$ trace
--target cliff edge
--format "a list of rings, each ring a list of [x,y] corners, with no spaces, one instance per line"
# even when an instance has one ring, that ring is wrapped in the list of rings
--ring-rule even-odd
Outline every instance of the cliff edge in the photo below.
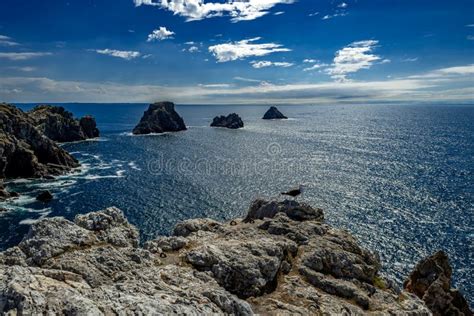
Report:
[[[348,233],[331,227],[323,222],[323,210],[288,200],[283,202],[257,200],[252,204],[245,220],[237,219],[223,223],[208,219],[192,219],[177,224],[172,237],[159,237],[139,247],[139,233],[125,218],[120,210],[112,207],[102,211],[76,216],[74,223],[62,218],[49,218],[32,225],[30,231],[19,245],[0,253],[0,312],[22,314],[52,313],[77,315],[84,314],[149,314],[154,313],[250,315],[255,313],[276,314],[382,315],[386,314],[407,315],[432,315],[427,305],[416,295],[404,290],[400,291],[379,275],[380,263],[378,256],[360,247],[355,239]]]

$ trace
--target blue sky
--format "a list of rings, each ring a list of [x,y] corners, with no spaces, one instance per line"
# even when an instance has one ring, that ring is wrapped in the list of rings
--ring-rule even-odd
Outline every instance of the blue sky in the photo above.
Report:
[[[2,0],[0,4],[0,101],[13,102],[146,102],[167,99],[180,103],[311,103],[368,102],[435,102],[472,103],[474,94],[474,1],[412,1],[353,0],[335,1],[301,0],[78,0],[24,0]]]

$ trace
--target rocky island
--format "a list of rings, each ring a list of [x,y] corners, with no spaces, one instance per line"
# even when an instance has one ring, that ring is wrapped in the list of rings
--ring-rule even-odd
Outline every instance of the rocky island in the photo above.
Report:
[[[133,134],[137,135],[142,134],[158,133],[182,131],[187,129],[183,120],[179,114],[175,111],[173,102],[158,102],[149,105],[149,108],[145,112],[137,126],[133,130]]]
[[[244,124],[241,118],[235,113],[232,113],[227,116],[217,116],[215,117],[210,125],[212,127],[223,127],[231,129],[236,129],[245,127],[244,126]]]
[[[23,112],[12,105],[2,103],[0,106],[0,179],[11,178],[33,178],[53,176],[61,174],[79,166],[78,161],[72,156],[44,134],[36,127],[37,121],[31,118],[31,114]]]
[[[97,128],[95,119],[89,115],[83,117],[79,120],[75,119],[72,113],[59,106],[43,105],[39,105],[27,113],[28,114],[36,128],[42,133],[53,141],[62,142],[68,142],[79,141],[99,137],[99,131]]]
[[[471,311],[460,294],[452,295],[454,290],[449,288],[450,269],[446,256],[440,255],[427,259],[418,265],[402,290],[379,274],[381,264],[377,255],[361,247],[349,233],[334,228],[325,223],[323,211],[292,201],[273,201],[257,200],[251,205],[246,218],[222,223],[209,219],[192,219],[177,224],[171,237],[157,237],[140,247],[138,230],[129,223],[119,209],[112,207],[101,211],[76,216],[74,222],[59,217],[45,219],[33,225],[19,245],[0,253],[0,311],[9,315],[48,314],[93,315],[128,314],[233,314],[238,315],[267,314],[331,315],[470,315]]]
[[[266,120],[279,119],[289,119],[279,111],[275,106],[271,106],[264,115],[262,119]]]

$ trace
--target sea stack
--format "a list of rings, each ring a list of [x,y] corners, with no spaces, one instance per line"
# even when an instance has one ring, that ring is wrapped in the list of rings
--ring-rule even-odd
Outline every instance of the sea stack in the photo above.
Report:
[[[175,111],[173,102],[158,102],[149,105],[149,108],[145,112],[137,126],[133,130],[133,134],[145,134],[156,133],[171,132],[182,131],[187,129],[183,120],[181,116]]]
[[[39,105],[27,113],[38,130],[52,140],[59,142],[66,142],[79,141],[100,136],[99,135],[99,131],[96,126],[95,119],[91,116],[85,116],[80,121],[74,118],[72,113],[59,106],[43,105]]]
[[[98,138],[100,133],[98,128],[97,127],[95,118],[89,115],[86,115],[80,119],[79,123],[84,133],[87,138]]]
[[[245,127],[244,126],[244,124],[241,118],[235,113],[232,113],[227,116],[216,116],[210,126],[213,127],[223,127],[231,129],[236,129]]]
[[[262,119],[268,120],[277,119],[287,119],[287,117],[280,112],[275,106],[271,106],[264,115]]]
[[[30,115],[16,108],[15,106],[4,103],[0,105],[0,178],[35,178],[62,174],[80,165],[77,160],[48,137],[45,136],[39,129],[35,127],[35,123]]]

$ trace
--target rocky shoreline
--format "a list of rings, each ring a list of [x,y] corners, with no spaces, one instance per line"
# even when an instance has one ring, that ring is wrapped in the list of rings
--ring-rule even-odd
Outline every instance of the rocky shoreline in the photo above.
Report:
[[[222,223],[209,219],[192,219],[176,224],[173,236],[156,238],[140,246],[138,230],[128,222],[121,211],[113,207],[97,212],[76,216],[74,223],[62,218],[49,218],[32,225],[30,231],[19,245],[0,253],[0,311],[7,314],[69,314],[74,315],[95,314],[222,314],[249,315],[255,314],[344,315],[473,315],[460,293],[449,288],[450,269],[446,256],[441,253],[420,263],[407,281],[405,289],[401,290],[379,274],[380,262],[377,255],[359,246],[355,238],[348,233],[325,224],[323,211],[304,204],[286,200],[282,202],[257,200],[250,207],[246,218]]]

